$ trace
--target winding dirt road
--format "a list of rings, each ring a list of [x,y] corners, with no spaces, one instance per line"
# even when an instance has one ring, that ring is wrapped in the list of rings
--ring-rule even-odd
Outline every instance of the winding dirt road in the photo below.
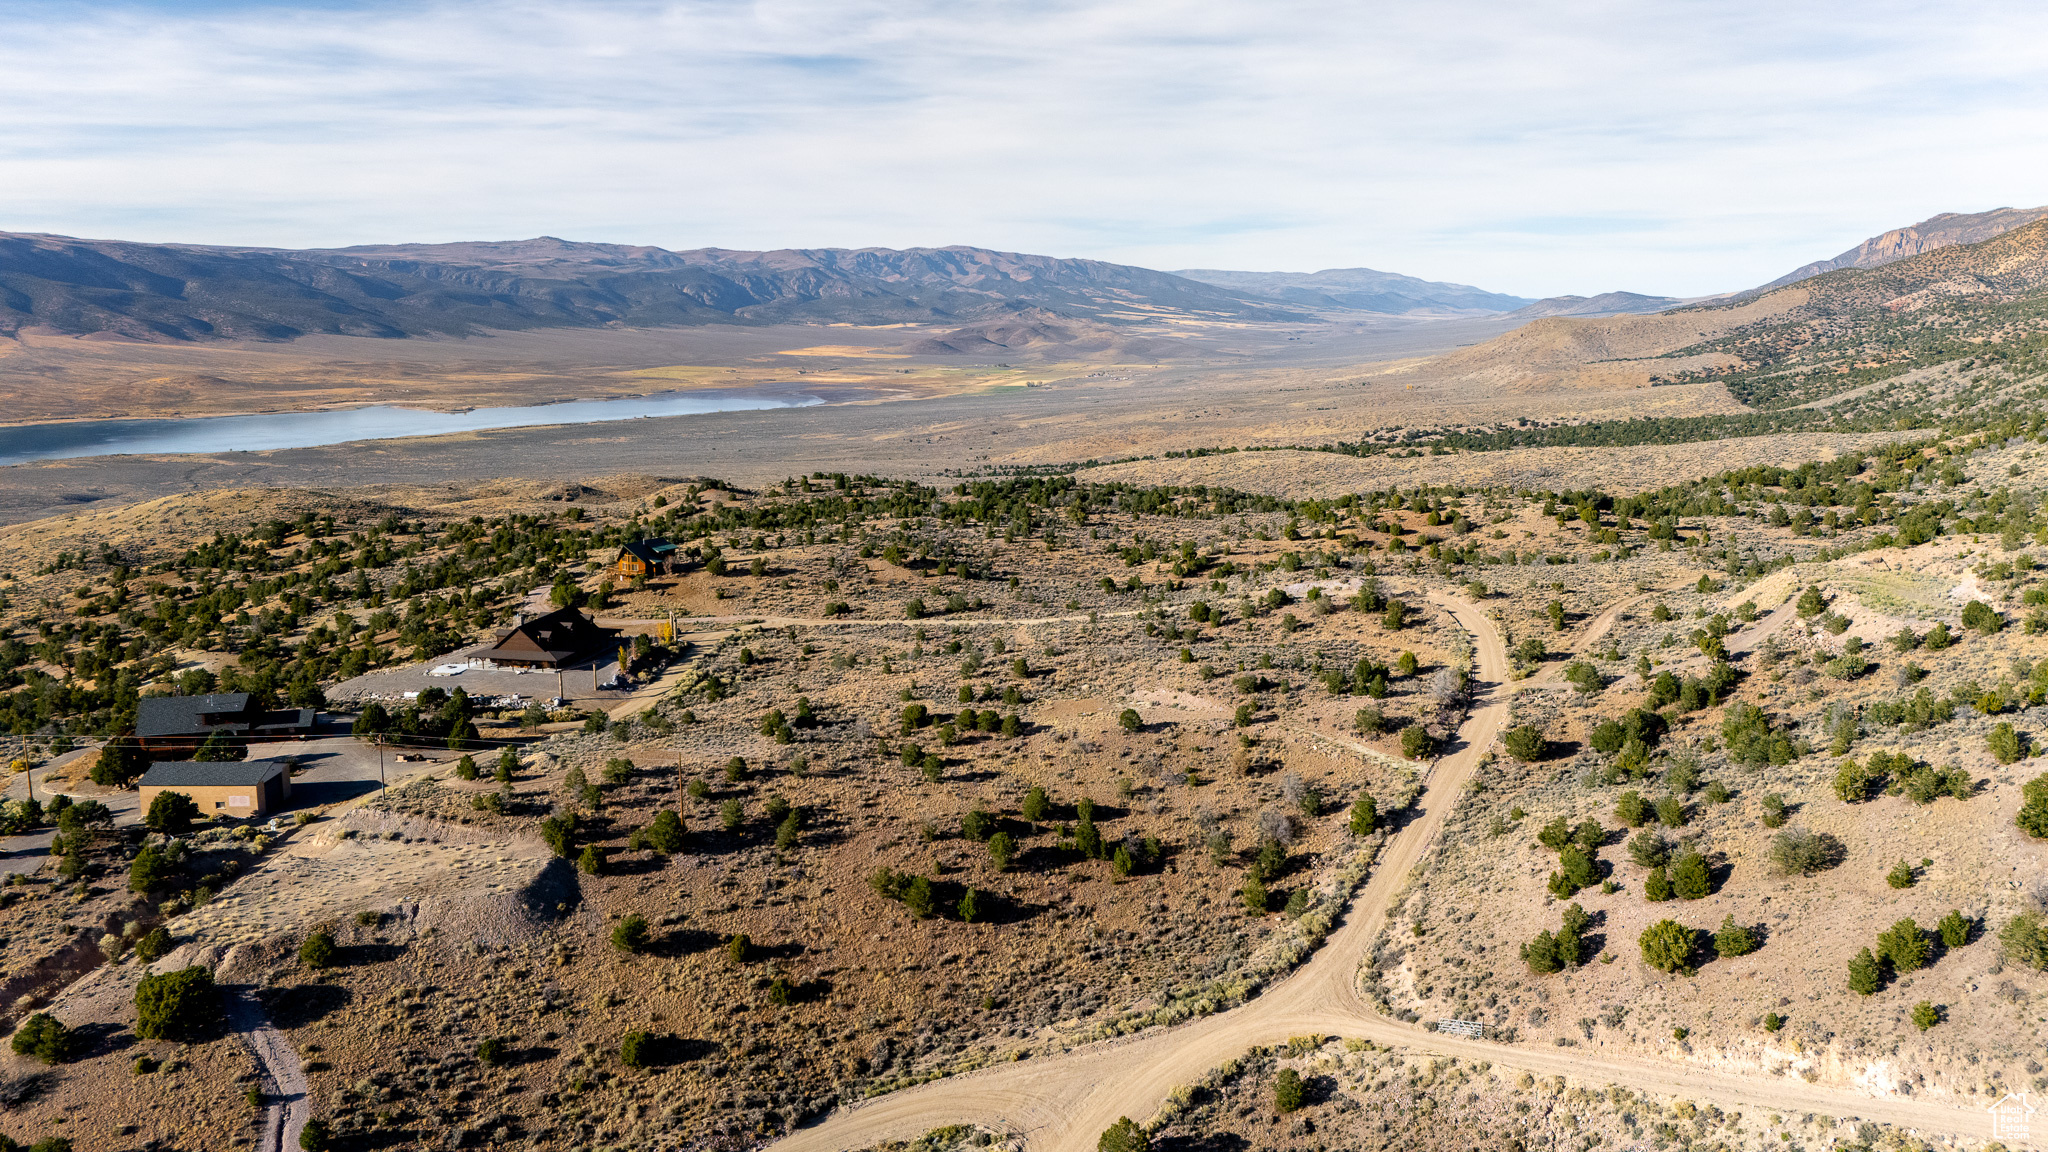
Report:
[[[1502,641],[1481,610],[1467,601],[1431,594],[1473,635],[1483,696],[1461,731],[1463,746],[1435,765],[1405,827],[1395,834],[1341,924],[1307,964],[1254,1000],[1230,1011],[1184,1025],[925,1084],[841,1109],[771,1146],[781,1152],[841,1152],[891,1140],[909,1140],[941,1125],[976,1122],[1026,1135],[1030,1148],[1047,1152],[1092,1152],[1101,1132],[1121,1116],[1146,1120],[1177,1086],[1197,1082],[1211,1069],[1255,1046],[1280,1044],[1299,1034],[1339,1035],[1578,1079],[1676,1095],[1733,1110],[1762,1108],[1867,1119],[1931,1132],[1978,1137],[1990,1136],[1989,1113],[1899,1097],[1880,1097],[1788,1079],[1723,1073],[1648,1057],[1594,1056],[1572,1049],[1519,1048],[1437,1034],[1378,1015],[1356,992],[1355,975],[1393,897],[1428,851],[1507,717],[1507,660]]]

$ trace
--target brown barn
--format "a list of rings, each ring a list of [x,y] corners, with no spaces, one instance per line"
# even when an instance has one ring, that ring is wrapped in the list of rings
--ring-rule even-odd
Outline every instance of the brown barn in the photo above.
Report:
[[[291,794],[289,763],[282,759],[257,759],[245,761],[204,762],[190,761],[157,763],[139,780],[139,804],[144,813],[159,793],[180,792],[196,802],[202,818],[223,814],[236,818],[269,816],[283,809]]]
[[[628,543],[622,546],[615,562],[615,570],[619,576],[628,578],[645,577],[674,572],[681,565],[677,545],[665,539],[649,538]]]
[[[522,621],[501,632],[496,644],[477,655],[500,666],[557,669],[569,666],[594,653],[611,648],[617,634],[615,630],[598,627],[591,617],[574,608],[565,608],[528,621]]]
[[[136,738],[139,745],[156,758],[196,750],[212,733],[219,732],[241,744],[257,741],[303,738],[312,732],[318,714],[314,708],[292,708],[266,711],[252,708],[249,693],[223,693],[200,696],[161,696],[140,698],[137,707]]]

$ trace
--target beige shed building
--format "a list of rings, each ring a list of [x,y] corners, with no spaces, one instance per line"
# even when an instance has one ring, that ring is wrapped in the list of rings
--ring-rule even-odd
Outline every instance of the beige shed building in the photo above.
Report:
[[[291,794],[289,762],[283,759],[254,759],[245,761],[203,762],[196,761],[164,762],[153,765],[139,781],[139,805],[145,813],[158,793],[178,791],[194,801],[203,819],[221,815],[237,818],[265,817],[285,808]]]

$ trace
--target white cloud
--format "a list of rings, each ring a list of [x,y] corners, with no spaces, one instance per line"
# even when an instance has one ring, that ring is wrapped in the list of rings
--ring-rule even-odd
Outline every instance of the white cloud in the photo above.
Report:
[[[549,234],[676,247],[967,243],[1153,265],[1306,269],[1360,264],[1532,295],[1616,288],[1688,294],[1748,285],[1935,211],[2048,202],[2048,69],[2018,45],[2043,42],[2048,13],[2033,5],[1698,3],[1193,3],[1176,0],[1027,3],[843,0],[670,3],[581,2],[570,4],[21,6],[1,44],[0,227],[151,239],[300,246]]]

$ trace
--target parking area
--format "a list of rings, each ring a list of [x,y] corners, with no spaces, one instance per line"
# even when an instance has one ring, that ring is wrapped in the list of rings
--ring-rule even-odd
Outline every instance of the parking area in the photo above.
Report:
[[[609,711],[632,695],[632,685],[616,686],[620,672],[615,652],[560,671],[478,667],[470,662],[489,646],[479,645],[417,663],[370,672],[338,685],[326,694],[336,707],[352,707],[374,700],[391,707],[434,687],[450,692],[461,687],[478,708],[522,710],[537,699],[544,707],[561,698],[567,707]]]

